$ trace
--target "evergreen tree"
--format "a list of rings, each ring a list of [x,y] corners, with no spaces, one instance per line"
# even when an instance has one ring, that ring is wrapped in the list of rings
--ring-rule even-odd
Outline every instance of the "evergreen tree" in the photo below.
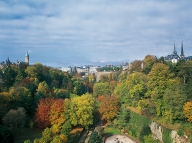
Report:
[[[94,130],[90,138],[88,143],[102,143],[102,138],[99,134],[98,136],[98,133],[95,131]]]

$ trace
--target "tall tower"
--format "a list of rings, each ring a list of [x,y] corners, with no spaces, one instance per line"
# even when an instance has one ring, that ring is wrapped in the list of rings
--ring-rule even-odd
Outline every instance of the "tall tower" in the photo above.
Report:
[[[184,59],[184,54],[183,45],[183,41],[181,41],[181,53],[180,58],[183,59]]]
[[[29,66],[29,56],[28,51],[25,56],[25,64],[26,62]]]
[[[174,49],[173,54],[176,55],[177,55],[176,47],[175,44],[175,40],[174,42]]]

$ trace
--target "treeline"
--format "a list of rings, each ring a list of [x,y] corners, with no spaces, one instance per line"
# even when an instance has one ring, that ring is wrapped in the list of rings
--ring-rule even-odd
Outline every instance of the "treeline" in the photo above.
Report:
[[[162,58],[158,59],[154,56],[148,55],[141,61],[135,61],[130,64],[128,71],[121,71],[102,76],[99,82],[95,83],[95,78],[93,74],[88,77],[82,77],[77,74],[71,75],[65,72],[44,66],[39,63],[33,65],[26,68],[21,68],[14,66],[4,67],[0,72],[3,77],[4,83],[0,89],[0,103],[0,116],[2,123],[8,127],[20,127],[24,126],[33,127],[35,126],[39,128],[45,129],[42,134],[42,137],[35,140],[34,142],[69,142],[70,138],[70,132],[74,127],[79,126],[87,128],[94,123],[94,118],[100,117],[103,123],[108,123],[109,125],[119,129],[124,133],[128,133],[133,136],[146,143],[155,141],[151,138],[149,128],[147,127],[148,119],[158,120],[158,122],[168,126],[172,124],[179,123],[181,126],[175,129],[181,133],[192,137],[192,113],[192,61],[179,61],[175,64],[166,61]],[[15,117],[22,115],[21,117],[26,118],[25,123],[19,122],[16,124],[5,122],[11,114],[13,118],[13,112]],[[148,118],[137,117],[132,111],[139,113]],[[141,120],[146,120],[146,124],[140,124]],[[136,124],[135,118],[141,118]],[[78,96],[71,98],[71,93]],[[99,112],[100,116],[96,113]]]

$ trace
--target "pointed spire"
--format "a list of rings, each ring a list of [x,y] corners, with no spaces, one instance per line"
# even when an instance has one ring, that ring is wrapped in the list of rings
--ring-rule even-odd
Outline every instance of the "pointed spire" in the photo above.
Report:
[[[183,58],[184,58],[184,54],[183,45],[183,40],[181,38],[181,53],[180,57]]]
[[[174,49],[173,54],[177,54],[175,43],[175,39],[174,41]]]

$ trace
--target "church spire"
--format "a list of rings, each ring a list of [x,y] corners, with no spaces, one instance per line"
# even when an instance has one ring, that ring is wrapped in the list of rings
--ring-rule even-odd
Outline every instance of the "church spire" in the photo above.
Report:
[[[173,54],[177,55],[175,54],[177,54],[175,43],[175,40],[174,42],[174,49]]]
[[[181,54],[180,56],[183,60],[184,56],[183,43],[183,39],[181,42]]]

